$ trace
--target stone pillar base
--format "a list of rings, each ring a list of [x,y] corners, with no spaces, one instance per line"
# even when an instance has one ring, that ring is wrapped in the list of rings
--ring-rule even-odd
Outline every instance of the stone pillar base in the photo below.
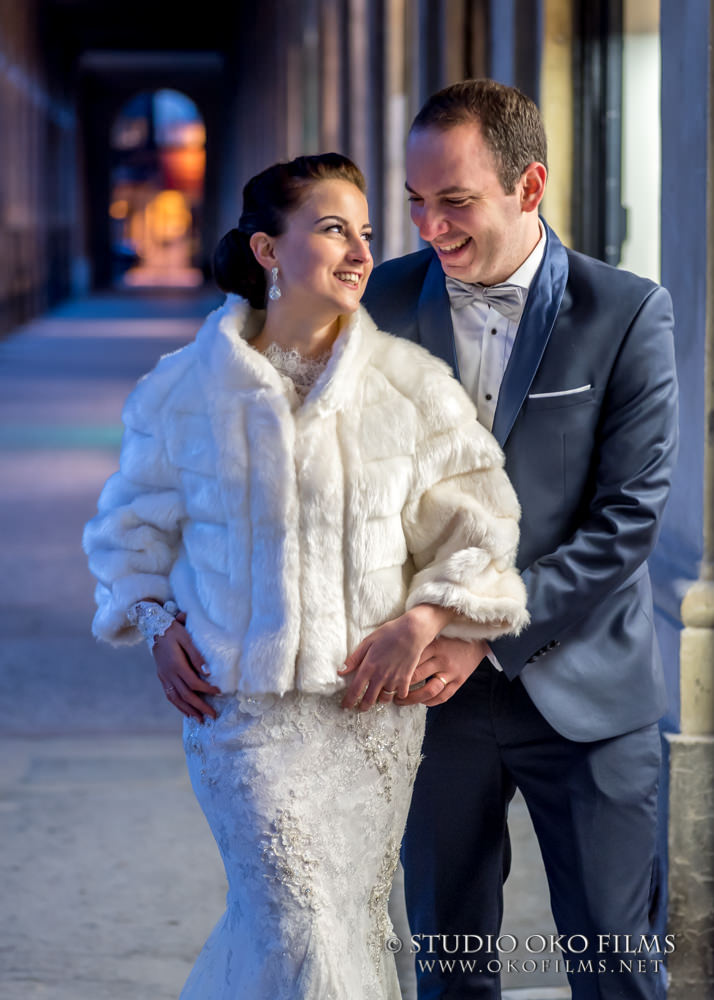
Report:
[[[669,910],[668,933],[675,935],[675,950],[668,958],[669,985],[668,1000],[690,1000],[714,996],[714,835],[714,737],[705,735],[694,736],[667,734],[670,750],[669,853]]]

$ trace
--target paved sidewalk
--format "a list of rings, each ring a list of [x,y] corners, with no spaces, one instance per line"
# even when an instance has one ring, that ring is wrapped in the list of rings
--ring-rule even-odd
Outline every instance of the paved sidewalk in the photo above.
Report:
[[[0,857],[0,998],[8,1000],[174,1000],[197,953],[224,905],[225,882],[217,850],[190,789],[180,743],[180,721],[162,696],[147,650],[99,647],[89,635],[94,590],[80,546],[82,526],[93,513],[101,484],[117,465],[121,404],[134,382],[160,355],[188,340],[216,298],[196,295],[176,299],[100,297],[66,306],[0,343],[0,529],[2,536],[0,586],[0,755],[0,834],[4,844]],[[522,801],[513,806],[514,871],[508,885],[504,931],[519,938],[552,932],[542,872]],[[545,1000],[569,996],[562,977],[546,974],[503,977],[518,1000]]]

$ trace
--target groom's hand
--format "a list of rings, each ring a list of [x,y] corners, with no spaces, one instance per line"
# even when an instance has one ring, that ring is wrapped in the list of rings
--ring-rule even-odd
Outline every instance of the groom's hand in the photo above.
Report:
[[[463,684],[488,654],[489,648],[486,642],[482,640],[466,641],[453,638],[437,637],[425,648],[412,678],[412,689],[406,698],[395,697],[394,702],[400,705],[409,705],[422,703],[429,707],[441,704],[449,699]],[[425,682],[422,686],[414,689],[414,684]]]

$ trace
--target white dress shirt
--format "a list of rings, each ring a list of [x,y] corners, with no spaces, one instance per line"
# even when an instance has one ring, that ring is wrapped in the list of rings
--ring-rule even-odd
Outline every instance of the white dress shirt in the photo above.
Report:
[[[492,429],[495,412],[502,381],[516,338],[519,322],[506,318],[486,303],[475,300],[464,308],[456,309],[451,305],[451,312],[460,380],[476,405],[479,422],[488,429]],[[539,219],[540,239],[528,257],[504,283],[517,285],[526,289],[523,308],[527,299],[527,293],[545,252],[546,238],[544,227]],[[489,658],[496,669],[503,670],[497,658],[487,643]]]
[[[476,406],[480,423],[491,430],[503,376],[517,335],[518,323],[505,317],[484,302],[475,300],[464,308],[456,309],[452,305],[451,312],[460,379]],[[526,294],[544,255],[546,239],[544,227],[539,221],[540,239],[530,254],[517,270],[505,282],[517,285],[526,290]]]

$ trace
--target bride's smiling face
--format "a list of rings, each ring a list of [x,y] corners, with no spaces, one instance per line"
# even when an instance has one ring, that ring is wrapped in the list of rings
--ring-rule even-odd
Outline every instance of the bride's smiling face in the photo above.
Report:
[[[278,283],[282,294],[280,303],[307,315],[315,315],[352,313],[357,309],[373,266],[370,244],[372,234],[366,198],[354,184],[346,180],[330,179],[314,182],[299,206],[289,214],[285,231],[280,236],[271,238],[275,263],[279,270]]]

